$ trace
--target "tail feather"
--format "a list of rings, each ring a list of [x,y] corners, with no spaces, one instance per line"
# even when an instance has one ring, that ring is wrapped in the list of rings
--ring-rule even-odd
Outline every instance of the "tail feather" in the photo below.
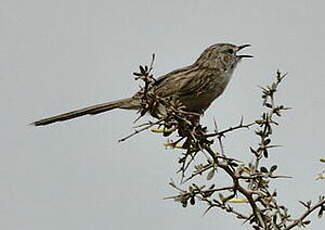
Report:
[[[67,120],[86,115],[93,115],[101,113],[118,108],[125,109],[138,109],[138,106],[134,99],[130,98],[125,98],[127,99],[123,99],[105,103],[95,105],[69,112],[54,116],[46,118],[36,121],[30,124],[37,126],[42,126],[61,121],[63,121]]]

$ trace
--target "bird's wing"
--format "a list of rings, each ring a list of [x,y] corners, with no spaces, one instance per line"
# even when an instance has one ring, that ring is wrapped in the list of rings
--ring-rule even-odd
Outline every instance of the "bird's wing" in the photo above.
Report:
[[[200,71],[199,67],[191,65],[171,72],[158,78],[156,83],[157,87],[156,91],[159,96],[166,97],[176,95],[185,95],[192,92],[196,90],[199,86],[197,81],[199,77],[198,75]]]

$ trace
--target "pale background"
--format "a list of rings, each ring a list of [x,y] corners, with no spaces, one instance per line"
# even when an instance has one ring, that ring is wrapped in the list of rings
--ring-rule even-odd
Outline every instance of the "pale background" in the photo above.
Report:
[[[282,124],[275,132],[274,143],[284,145],[271,154],[273,162],[279,165],[279,173],[294,176],[292,180],[279,180],[275,182],[279,195],[278,200],[287,203],[295,215],[303,211],[296,201],[314,199],[324,192],[325,183],[314,180],[321,167],[318,159],[324,155],[324,99],[325,21],[323,1],[292,0],[288,1],[197,1],[187,0],[179,1],[33,0],[26,1],[10,0],[0,0],[0,96],[1,109],[0,212],[0,230],[28,230],[61,229],[74,230],[103,229],[248,229],[248,226],[218,210],[201,217],[206,206],[202,204],[184,209],[178,204],[171,201],[164,201],[163,197],[175,194],[168,184],[171,177],[176,180],[177,158],[176,152],[163,149],[164,138],[150,133],[144,133],[124,143],[116,141],[131,132],[132,123],[136,116],[135,112],[115,111],[108,114],[84,118],[40,128],[27,125],[34,120],[84,106],[132,95],[138,87],[130,74],[141,64],[148,63],[153,52],[157,54],[155,73],[159,75],[191,63],[208,45],[219,42],[231,42],[237,44],[251,43],[252,47],[245,52],[255,55],[255,59],[243,61],[239,66],[226,92],[208,111],[203,122],[211,128],[213,118],[217,119],[222,128],[236,124],[243,114],[247,120],[254,120],[261,110],[258,86],[268,83],[277,69],[288,72],[289,76],[282,86],[280,96],[283,103],[294,108],[281,119]],[[256,143],[256,139],[242,131],[226,140],[226,148],[235,157],[250,158],[247,145]],[[314,213],[312,229],[324,229],[324,220],[317,220]]]

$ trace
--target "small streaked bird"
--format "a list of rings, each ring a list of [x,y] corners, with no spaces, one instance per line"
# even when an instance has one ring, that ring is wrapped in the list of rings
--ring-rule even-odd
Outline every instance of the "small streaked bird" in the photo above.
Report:
[[[158,78],[155,84],[155,94],[162,98],[170,98],[176,101],[181,102],[185,111],[201,114],[209,107],[211,103],[223,93],[230,80],[234,70],[239,62],[244,58],[251,58],[251,55],[238,54],[239,51],[251,45],[248,44],[238,46],[227,43],[218,43],[206,48],[194,63],[186,67],[180,68]],[[133,97],[117,100],[95,105],[54,116],[46,118],[31,123],[36,126],[42,126],[61,121],[67,120],[86,115],[93,115],[109,111],[115,109],[126,109],[137,110],[141,109],[141,100],[138,92]]]

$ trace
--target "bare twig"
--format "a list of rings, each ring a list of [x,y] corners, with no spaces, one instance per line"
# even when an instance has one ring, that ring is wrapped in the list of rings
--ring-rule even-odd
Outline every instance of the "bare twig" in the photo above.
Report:
[[[321,208],[325,209],[325,199],[323,198],[317,203],[313,206],[309,208],[297,219],[291,224],[285,228],[283,229],[285,230],[289,230],[297,226],[302,223],[303,223],[304,219],[307,217],[316,210]]]

